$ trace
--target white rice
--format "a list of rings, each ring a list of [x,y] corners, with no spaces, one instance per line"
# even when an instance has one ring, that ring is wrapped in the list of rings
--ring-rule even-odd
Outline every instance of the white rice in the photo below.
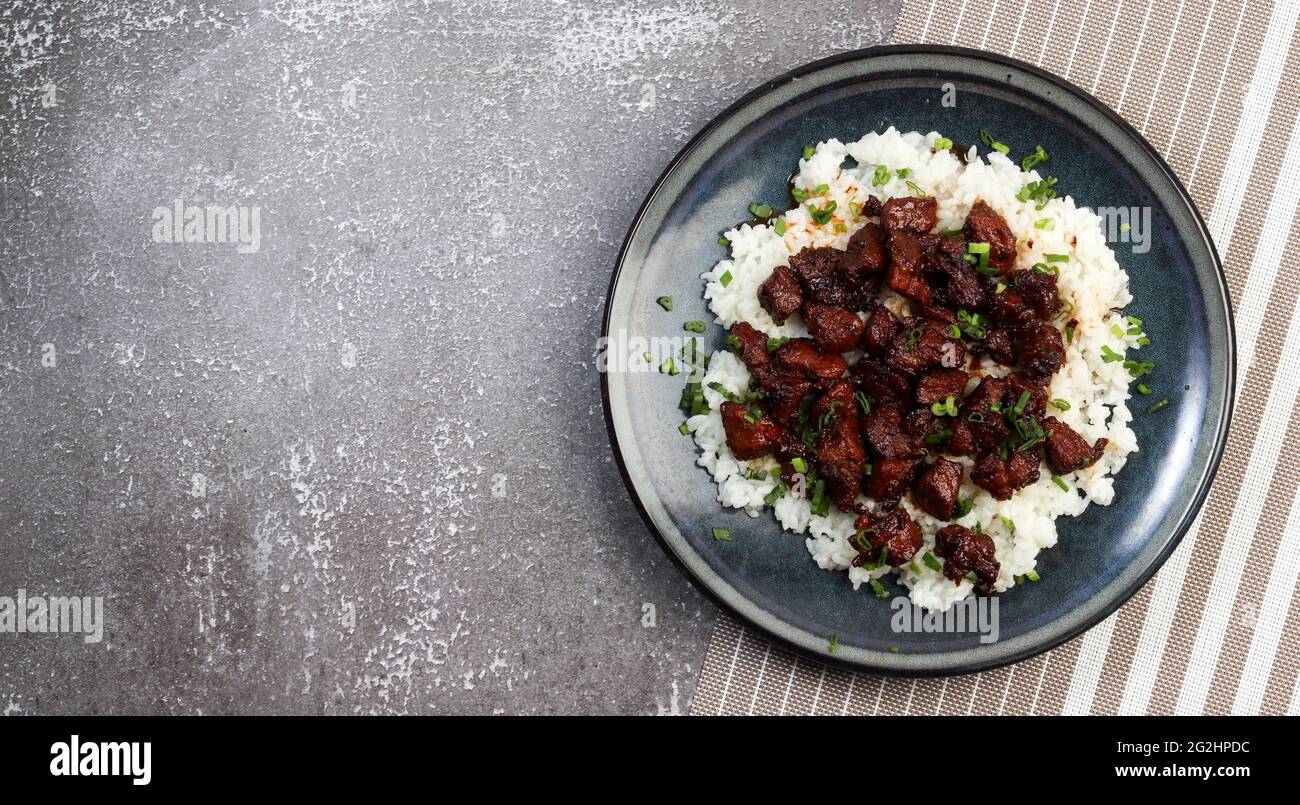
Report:
[[[999,501],[969,481],[970,459],[956,458],[967,468],[960,495],[974,502],[969,513],[955,522],[972,528],[978,523],[993,538],[1001,567],[996,587],[1002,592],[1035,569],[1038,552],[1057,543],[1056,516],[1078,516],[1092,503],[1107,505],[1113,500],[1113,477],[1138,448],[1128,407],[1130,375],[1121,360],[1103,361],[1103,345],[1122,355],[1139,344],[1120,310],[1131,301],[1127,278],[1104,239],[1100,218],[1068,197],[1050,200],[1042,211],[1015,196],[1027,182],[1042,179],[1036,171],[1025,172],[997,150],[981,157],[972,146],[965,166],[949,150],[930,151],[939,134],[900,133],[892,128],[846,145],[834,139],[819,144],[811,158],[801,160],[796,185],[810,192],[824,183],[830,191],[809,200],[820,207],[830,198],[837,202],[836,214],[826,225],[815,225],[804,205],[783,214],[787,225],[783,238],[770,226],[742,225],[726,233],[732,255],[701,276],[706,282],[705,297],[722,327],[744,320],[771,337],[808,335],[798,313],[779,327],[757,301],[757,289],[773,270],[808,245],[845,248],[852,233],[868,219],[853,222],[848,202],[863,202],[869,193],[881,199],[912,194],[908,180],[939,199],[938,229],[959,229],[973,204],[980,198],[1004,216],[1018,239],[1017,268],[1029,268],[1049,254],[1068,254],[1069,262],[1058,263],[1060,296],[1075,307],[1070,317],[1079,320],[1072,343],[1066,346],[1066,362],[1050,383],[1051,397],[1070,401],[1070,410],[1050,412],[1089,441],[1109,439],[1103,458],[1089,468],[1062,476],[1069,490],[1059,489],[1044,466],[1038,482],[1017,492],[1009,501]],[[973,592],[971,582],[954,583],[918,559],[900,569],[884,567],[869,571],[850,566],[857,553],[849,544],[856,518],[832,505],[827,517],[815,516],[807,499],[788,493],[777,501],[773,513],[785,529],[808,536],[806,546],[821,569],[847,571],[854,587],[894,571],[916,605],[942,611]],[[727,447],[719,409],[724,398],[706,385],[716,381],[738,395],[746,391],[750,373],[736,355],[723,350],[712,355],[704,381],[709,413],[689,418],[687,425],[702,453],[698,461],[717,481],[719,503],[758,516],[778,479],[754,480],[744,478],[745,468],[776,468],[774,458],[739,462]],[[903,502],[922,530],[926,551],[933,551],[934,534],[946,524]],[[882,164],[892,171],[889,183],[873,189],[872,174]],[[906,312],[906,300],[893,296],[885,301],[898,313]],[[857,168],[840,169],[847,156],[857,160]],[[1042,218],[1051,220],[1051,229],[1034,227]],[[909,169],[906,181],[896,177],[899,168]],[[728,271],[732,278],[725,288],[719,280]],[[1115,336],[1113,325],[1126,335]]]

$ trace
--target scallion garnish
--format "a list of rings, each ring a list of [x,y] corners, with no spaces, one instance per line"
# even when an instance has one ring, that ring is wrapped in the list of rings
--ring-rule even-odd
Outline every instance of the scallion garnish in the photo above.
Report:
[[[1153,390],[1144,383],[1138,383],[1136,387],[1137,391],[1144,396],[1148,396],[1152,394]]]
[[[666,311],[672,312],[673,308],[673,300],[671,296],[661,296],[656,299],[656,302]]]
[[[790,340],[789,337],[777,337],[775,338],[768,338],[766,342],[766,347],[769,352],[775,352],[783,346]]]
[[[923,561],[928,568],[937,571],[941,571],[943,566],[942,564],[931,552],[927,551],[923,556]]]
[[[791,459],[791,465],[797,473],[805,473],[807,470],[807,465],[804,459],[797,456]]]
[[[789,490],[784,482],[778,482],[776,486],[764,497],[764,505],[772,506]]]
[[[661,365],[659,369],[660,373],[665,373],[674,376],[680,373],[680,372],[672,356],[669,356]]]
[[[810,159],[814,155],[816,150],[814,146],[808,145],[803,148],[802,155],[804,160]]]
[[[1027,172],[1037,165],[1048,160],[1049,156],[1040,144],[1038,144],[1034,153],[1027,156],[1021,161],[1021,170]]]
[[[824,225],[829,222],[837,206],[837,202],[833,199],[828,201],[820,209],[811,204],[805,204],[814,223],[818,225]]]
[[[1008,155],[1010,150],[1008,146],[994,139],[988,131],[982,129],[979,134],[981,140],[986,146],[1003,154]]]
[[[973,499],[959,498],[953,509],[952,519],[960,519],[969,513],[973,506]]]
[[[1159,410],[1167,405],[1169,401],[1167,397],[1146,409],[1148,413],[1153,413]]]
[[[715,541],[726,541],[728,542],[733,541],[731,533],[728,529],[718,527],[714,527],[712,530],[712,535]]]
[[[892,175],[890,169],[884,165],[879,165],[875,170],[872,179],[873,186],[878,187],[882,187],[890,181]]]
[[[1003,515],[1000,519],[1004,527],[1011,533],[1015,533],[1016,529],[1015,522],[1010,518]]]
[[[705,333],[707,330],[707,323],[700,320],[694,320],[683,323],[683,329],[690,332],[701,333]]]
[[[1043,255],[1048,262],[1068,262],[1069,256],[1065,254],[1050,253]]]
[[[928,446],[936,446],[940,444],[952,435],[951,429],[946,428],[938,432],[926,436],[923,441]]]
[[[732,273],[728,270],[723,272],[725,273],[719,278],[719,282],[724,288],[728,287],[733,278]]]
[[[932,147],[939,150],[947,150],[953,148],[953,141],[946,137],[939,137],[933,142]]]
[[[1068,401],[1061,399],[1053,399],[1049,402],[1059,410],[1066,411],[1071,410],[1071,405]]]
[[[773,208],[767,204],[752,203],[748,208],[750,213],[757,219],[765,219],[769,217],[773,214]]]
[[[742,398],[717,381],[711,381],[707,384],[710,389],[715,391],[725,399],[731,402],[739,404],[745,402]]]
[[[1115,352],[1109,345],[1102,345],[1101,350],[1104,362],[1109,363],[1123,360],[1123,355]]]
[[[1053,474],[1051,477],[1051,481],[1063,491],[1069,491],[1069,488],[1065,481],[1060,477]]]
[[[864,415],[870,414],[872,409],[870,401],[862,391],[855,391],[855,398],[859,404]]]
[[[925,197],[929,194],[925,190],[911,180],[907,180],[906,183],[907,187],[912,190],[915,196],[920,197]]]
[[[1034,224],[1035,229],[1047,231],[1055,230],[1054,219],[1048,218],[1043,218],[1035,221]]]
[[[879,599],[883,599],[889,597],[889,593],[887,589],[879,580],[873,578],[869,582],[875,596]]]

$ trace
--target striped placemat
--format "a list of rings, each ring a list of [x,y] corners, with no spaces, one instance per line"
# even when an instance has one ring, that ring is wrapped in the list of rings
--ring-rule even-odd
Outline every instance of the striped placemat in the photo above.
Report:
[[[1239,360],[1236,415],[1219,474],[1198,520],[1157,576],[1112,617],[1054,651],[1007,668],[959,677],[911,680],[852,674],[790,655],[723,616],[713,636],[691,711],[695,714],[899,714],[1300,713],[1296,685],[1300,659],[1300,601],[1297,597],[1297,569],[1300,565],[1300,317],[1297,313],[1300,176],[1300,45],[1296,32],[1300,3],[1158,0],[1063,0],[1020,3],[992,0],[905,0],[895,41],[957,44],[1007,54],[1049,70],[1092,92],[1136,127],[1169,160],[1205,216],[1225,264],[1236,316]]]

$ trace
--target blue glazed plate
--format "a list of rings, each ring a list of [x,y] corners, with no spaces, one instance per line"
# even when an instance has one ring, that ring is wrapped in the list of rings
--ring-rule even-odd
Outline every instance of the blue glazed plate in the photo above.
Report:
[[[725,256],[717,235],[745,218],[751,201],[788,204],[787,182],[803,146],[834,137],[847,143],[872,130],[938,131],[958,142],[973,143],[986,128],[1020,157],[1041,143],[1052,157],[1045,171],[1059,178],[1058,191],[1085,206],[1150,208],[1150,249],[1140,254],[1127,243],[1112,243],[1135,298],[1127,312],[1142,319],[1153,343],[1139,354],[1158,363],[1147,381],[1170,404],[1154,414],[1145,413],[1145,399],[1132,403],[1140,449],[1117,476],[1114,504],[1057,520],[1060,542],[1039,555],[1040,582],[1018,586],[999,598],[999,640],[986,644],[974,633],[895,633],[888,603],[853,589],[845,573],[819,570],[804,547],[804,537],[783,532],[769,512],[756,519],[716,503],[716,485],[700,466],[692,439],[679,434],[682,377],[643,371],[606,371],[602,376],[606,418],[618,464],[637,507],[663,547],[689,577],[724,609],[774,640],[818,659],[872,672],[917,675],[969,672],[1018,661],[1062,643],[1105,618],[1152,576],[1190,525],[1208,490],[1221,455],[1231,414],[1235,366],[1233,326],[1223,271],[1204,223],[1169,167],[1137,132],[1086,92],[1027,64],[965,48],[899,45],[852,52],[811,64],[757,88],[719,115],[677,155],[650,193],[626,237],[609,290],[603,333],[616,345],[637,337],[683,337],[682,322],[714,319],[703,301],[700,274]],[[704,337],[709,352],[724,347],[725,331],[713,326]],[[661,295],[672,295],[675,309],[668,314],[654,302]],[[714,541],[712,527],[729,528],[733,542]],[[955,92],[956,106],[942,104],[947,83]]]

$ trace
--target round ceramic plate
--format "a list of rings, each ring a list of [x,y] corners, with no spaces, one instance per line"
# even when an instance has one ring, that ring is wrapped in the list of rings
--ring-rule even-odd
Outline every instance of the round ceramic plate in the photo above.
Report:
[[[1075,86],[1023,63],[967,49],[901,45],[849,53],[808,65],[754,90],[720,114],[677,155],[652,190],[627,234],[609,290],[604,326],[612,357],[620,349],[639,355],[635,338],[680,337],[687,320],[710,320],[699,275],[725,256],[718,235],[747,217],[750,202],[788,203],[787,181],[804,145],[835,137],[847,143],[872,130],[937,131],[959,142],[977,143],[984,128],[1009,145],[1017,159],[1042,144],[1052,158],[1040,171],[1059,177],[1058,191],[1085,207],[1137,208],[1140,218],[1112,247],[1129,276],[1134,301],[1127,312],[1142,319],[1152,342],[1139,355],[1158,364],[1147,381],[1169,405],[1149,415],[1141,398],[1132,404],[1140,447],[1117,477],[1114,503],[1058,520],[1059,543],[1038,555],[1040,582],[1019,585],[999,598],[998,640],[982,643],[978,633],[895,632],[889,603],[852,587],[845,573],[820,570],[805,549],[804,536],[783,531],[768,511],[757,519],[721,506],[691,438],[678,433],[683,417],[677,406],[684,379],[646,370],[640,361],[612,361],[602,380],[607,421],[617,461],[638,509],[667,552],[696,584],[732,615],[784,645],[833,663],[892,674],[937,674],[973,671],[1024,659],[1079,634],[1111,613],[1153,575],[1192,522],[1213,478],[1229,425],[1234,381],[1234,337],[1226,283],[1207,229],[1175,175],[1147,142],[1105,106]],[[703,336],[709,352],[724,347],[725,331],[715,325]],[[714,541],[712,527],[729,528],[733,541]],[[675,299],[670,314],[654,302],[662,294]]]

